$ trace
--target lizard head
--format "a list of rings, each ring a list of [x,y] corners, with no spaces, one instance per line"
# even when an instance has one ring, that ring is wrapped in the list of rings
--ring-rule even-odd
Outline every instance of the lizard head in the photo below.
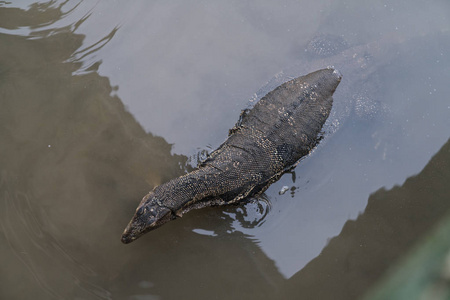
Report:
[[[141,202],[137,208],[135,213],[133,217],[127,226],[122,235],[121,241],[126,244],[130,243],[146,233],[163,225],[171,220],[175,219],[175,216],[169,208],[160,205],[158,199],[154,197],[153,192],[151,192],[143,198]]]

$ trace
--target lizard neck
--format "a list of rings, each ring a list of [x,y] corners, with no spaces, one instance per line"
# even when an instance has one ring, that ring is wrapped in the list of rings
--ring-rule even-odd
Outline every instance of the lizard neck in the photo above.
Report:
[[[213,200],[223,192],[218,179],[219,170],[209,166],[204,166],[180,177],[174,179],[155,188],[155,195],[165,207],[170,209],[179,216],[191,209],[214,205],[218,205],[222,203],[214,203],[219,200]]]

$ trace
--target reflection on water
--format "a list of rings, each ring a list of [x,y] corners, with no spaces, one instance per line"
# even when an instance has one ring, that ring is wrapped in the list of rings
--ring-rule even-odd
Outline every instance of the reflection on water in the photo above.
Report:
[[[183,173],[184,157],[169,154],[171,147],[161,138],[145,133],[124,108],[120,100],[115,96],[107,78],[98,76],[94,67],[84,70],[83,74],[73,75],[81,66],[80,59],[113,37],[114,31],[96,44],[82,48],[84,36],[74,33],[78,24],[72,26],[34,33],[31,38],[18,35],[0,34],[1,104],[1,165],[2,177],[1,228],[10,251],[1,256],[10,264],[9,270],[28,270],[30,276],[10,276],[2,282],[2,290],[8,298],[29,298],[29,289],[11,289],[7,286],[37,285],[54,298],[91,297],[110,298],[111,293],[103,288],[105,270],[118,267],[106,260],[96,265],[97,258],[111,248],[123,226],[117,219],[114,213],[136,205],[129,199],[139,199],[150,187]],[[37,19],[48,25],[47,18],[64,16],[51,6],[48,12],[45,6],[32,6],[29,11],[14,10],[20,17],[10,19],[7,28],[14,28],[32,24]]]
[[[397,40],[377,36],[372,21],[362,22],[368,8],[355,3],[352,9],[323,1],[301,10],[297,2],[275,3],[254,7],[249,4],[224,4],[234,24],[229,28],[221,6],[193,4],[191,8],[140,3],[127,7],[100,2],[94,8],[82,1],[50,2],[30,5],[0,4],[0,261],[0,299],[186,299],[236,299],[315,298],[351,299],[360,296],[448,210],[449,142],[444,145],[423,170],[403,183],[406,178],[419,171],[449,136],[448,72],[450,61],[443,49],[448,49],[450,38],[444,28],[433,35],[424,29],[415,37]],[[374,42],[394,52],[366,51],[374,66],[363,79],[357,76],[361,60],[350,66],[346,57],[334,58],[342,64],[348,84],[334,100],[343,113],[337,113],[339,129],[296,169],[295,174],[288,174],[267,191],[266,198],[240,205],[194,211],[128,246],[121,245],[120,235],[141,197],[154,186],[186,172],[189,163],[203,158],[205,153],[177,155],[166,140],[144,130],[140,125],[159,123],[158,128],[195,127],[195,120],[211,126],[208,131],[190,130],[170,133],[171,140],[191,142],[201,140],[200,149],[212,148],[226,137],[226,129],[231,127],[246,102],[232,95],[251,95],[256,89],[250,85],[277,72],[263,67],[257,73],[237,73],[227,87],[221,85],[225,76],[251,55],[259,63],[273,64],[276,53],[289,63],[283,75],[333,63],[330,58],[309,59],[297,54],[307,46],[299,39],[314,31],[328,32],[332,27],[347,33],[352,30],[349,21],[357,19],[365,25],[354,29],[358,36],[346,35],[349,48],[334,55],[354,54]],[[242,18],[249,46],[263,44],[266,56],[251,47],[242,52],[238,45],[216,37],[217,31],[204,30],[200,35],[201,45],[211,45],[212,49],[231,49],[232,57],[224,61],[210,58],[201,73],[187,62],[196,48],[173,51],[187,56],[161,55],[159,63],[151,58],[169,48],[164,30],[170,27],[176,41],[194,40],[197,32],[186,30],[176,35],[177,15],[188,29],[199,20],[197,10],[210,12],[220,28],[227,28],[238,37],[238,18]],[[120,89],[142,86],[136,93],[147,108],[137,119],[124,106],[134,102],[128,97],[119,97],[109,78],[120,85]],[[380,101],[390,109],[369,117],[363,112]],[[302,31],[300,20],[315,20],[321,9],[329,13]],[[153,24],[151,17],[134,20],[138,10],[169,23]],[[183,99],[176,108],[164,101],[181,93]],[[396,19],[409,21],[404,12],[394,15],[377,30]],[[112,10],[128,17],[128,24],[115,20]],[[170,81],[154,80],[166,69],[179,71],[163,73]],[[229,111],[230,123],[220,121],[225,111]],[[396,183],[402,185],[389,190],[377,190]],[[111,54],[115,46],[129,51]],[[221,69],[227,70],[216,76],[204,76]],[[419,10],[408,2],[408,12]],[[385,16],[383,5],[374,10]],[[102,69],[111,73],[108,77],[99,75]],[[278,194],[287,185],[292,192]],[[364,210],[356,221],[347,220]],[[151,83],[141,78],[142,73],[148,74]],[[241,80],[248,90],[237,89]],[[324,249],[326,239],[336,235]],[[159,27],[163,36],[153,36]],[[350,10],[363,16],[353,18]],[[128,37],[139,45],[126,42]],[[171,113],[159,116],[161,110]],[[369,40],[360,37],[368,33]]]
[[[25,3],[14,3],[14,5],[18,5],[19,7],[8,7],[13,2],[1,1],[0,4],[2,7],[0,14],[0,27],[3,29],[18,29],[25,27],[31,30],[35,30],[42,27],[51,25],[68,15],[75,9],[77,5],[74,7],[65,11],[61,9],[70,1],[65,1],[59,4],[55,3],[55,1],[51,1],[44,3],[30,3],[26,9],[18,8],[22,5],[26,6]]]
[[[418,175],[408,178],[404,184],[389,190],[380,189],[370,196],[364,212],[355,220],[347,221],[339,235],[330,240],[318,257],[313,260],[287,282],[287,288],[288,294],[294,294],[307,299],[316,297],[320,299],[359,299],[367,290],[376,281],[419,240],[433,228],[450,210],[450,204],[449,200],[450,190],[448,183],[450,179],[450,139]]]
[[[76,255],[71,254],[72,250],[67,248],[60,240],[57,233],[53,234],[50,228],[56,225],[51,223],[54,219],[49,217],[46,210],[39,204],[39,200],[34,197],[29,192],[21,191],[22,187],[18,186],[18,182],[13,182],[5,171],[0,186],[2,193],[2,201],[1,228],[11,252],[17,260],[21,262],[37,285],[49,296],[60,299],[67,297],[64,291],[78,290],[73,293],[88,296],[99,296],[104,299],[110,298],[110,292],[95,284],[98,274],[81,260],[77,260]],[[8,260],[5,266],[8,270],[18,268],[16,260]],[[2,291],[12,292],[5,286]],[[11,299],[19,295],[11,293]],[[26,293],[23,298],[30,297]]]

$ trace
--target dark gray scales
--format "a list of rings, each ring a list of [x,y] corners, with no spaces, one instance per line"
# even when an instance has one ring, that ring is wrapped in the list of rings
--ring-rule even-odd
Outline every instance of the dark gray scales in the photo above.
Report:
[[[236,126],[230,130],[228,139],[192,172],[158,186],[143,198],[133,218],[128,225],[122,237],[123,243],[129,243],[145,233],[181,216],[190,210],[208,206],[230,204],[261,193],[272,183],[280,178],[282,174],[294,167],[301,158],[309,153],[318,143],[321,130],[332,108],[332,96],[341,79],[340,73],[332,69],[323,69],[284,83],[263,97],[253,108],[242,113]]]

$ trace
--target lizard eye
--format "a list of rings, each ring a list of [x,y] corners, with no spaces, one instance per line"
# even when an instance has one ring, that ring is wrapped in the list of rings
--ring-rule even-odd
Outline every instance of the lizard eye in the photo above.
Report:
[[[140,208],[136,211],[136,215],[139,216],[141,216],[147,213],[147,207],[142,207]]]

